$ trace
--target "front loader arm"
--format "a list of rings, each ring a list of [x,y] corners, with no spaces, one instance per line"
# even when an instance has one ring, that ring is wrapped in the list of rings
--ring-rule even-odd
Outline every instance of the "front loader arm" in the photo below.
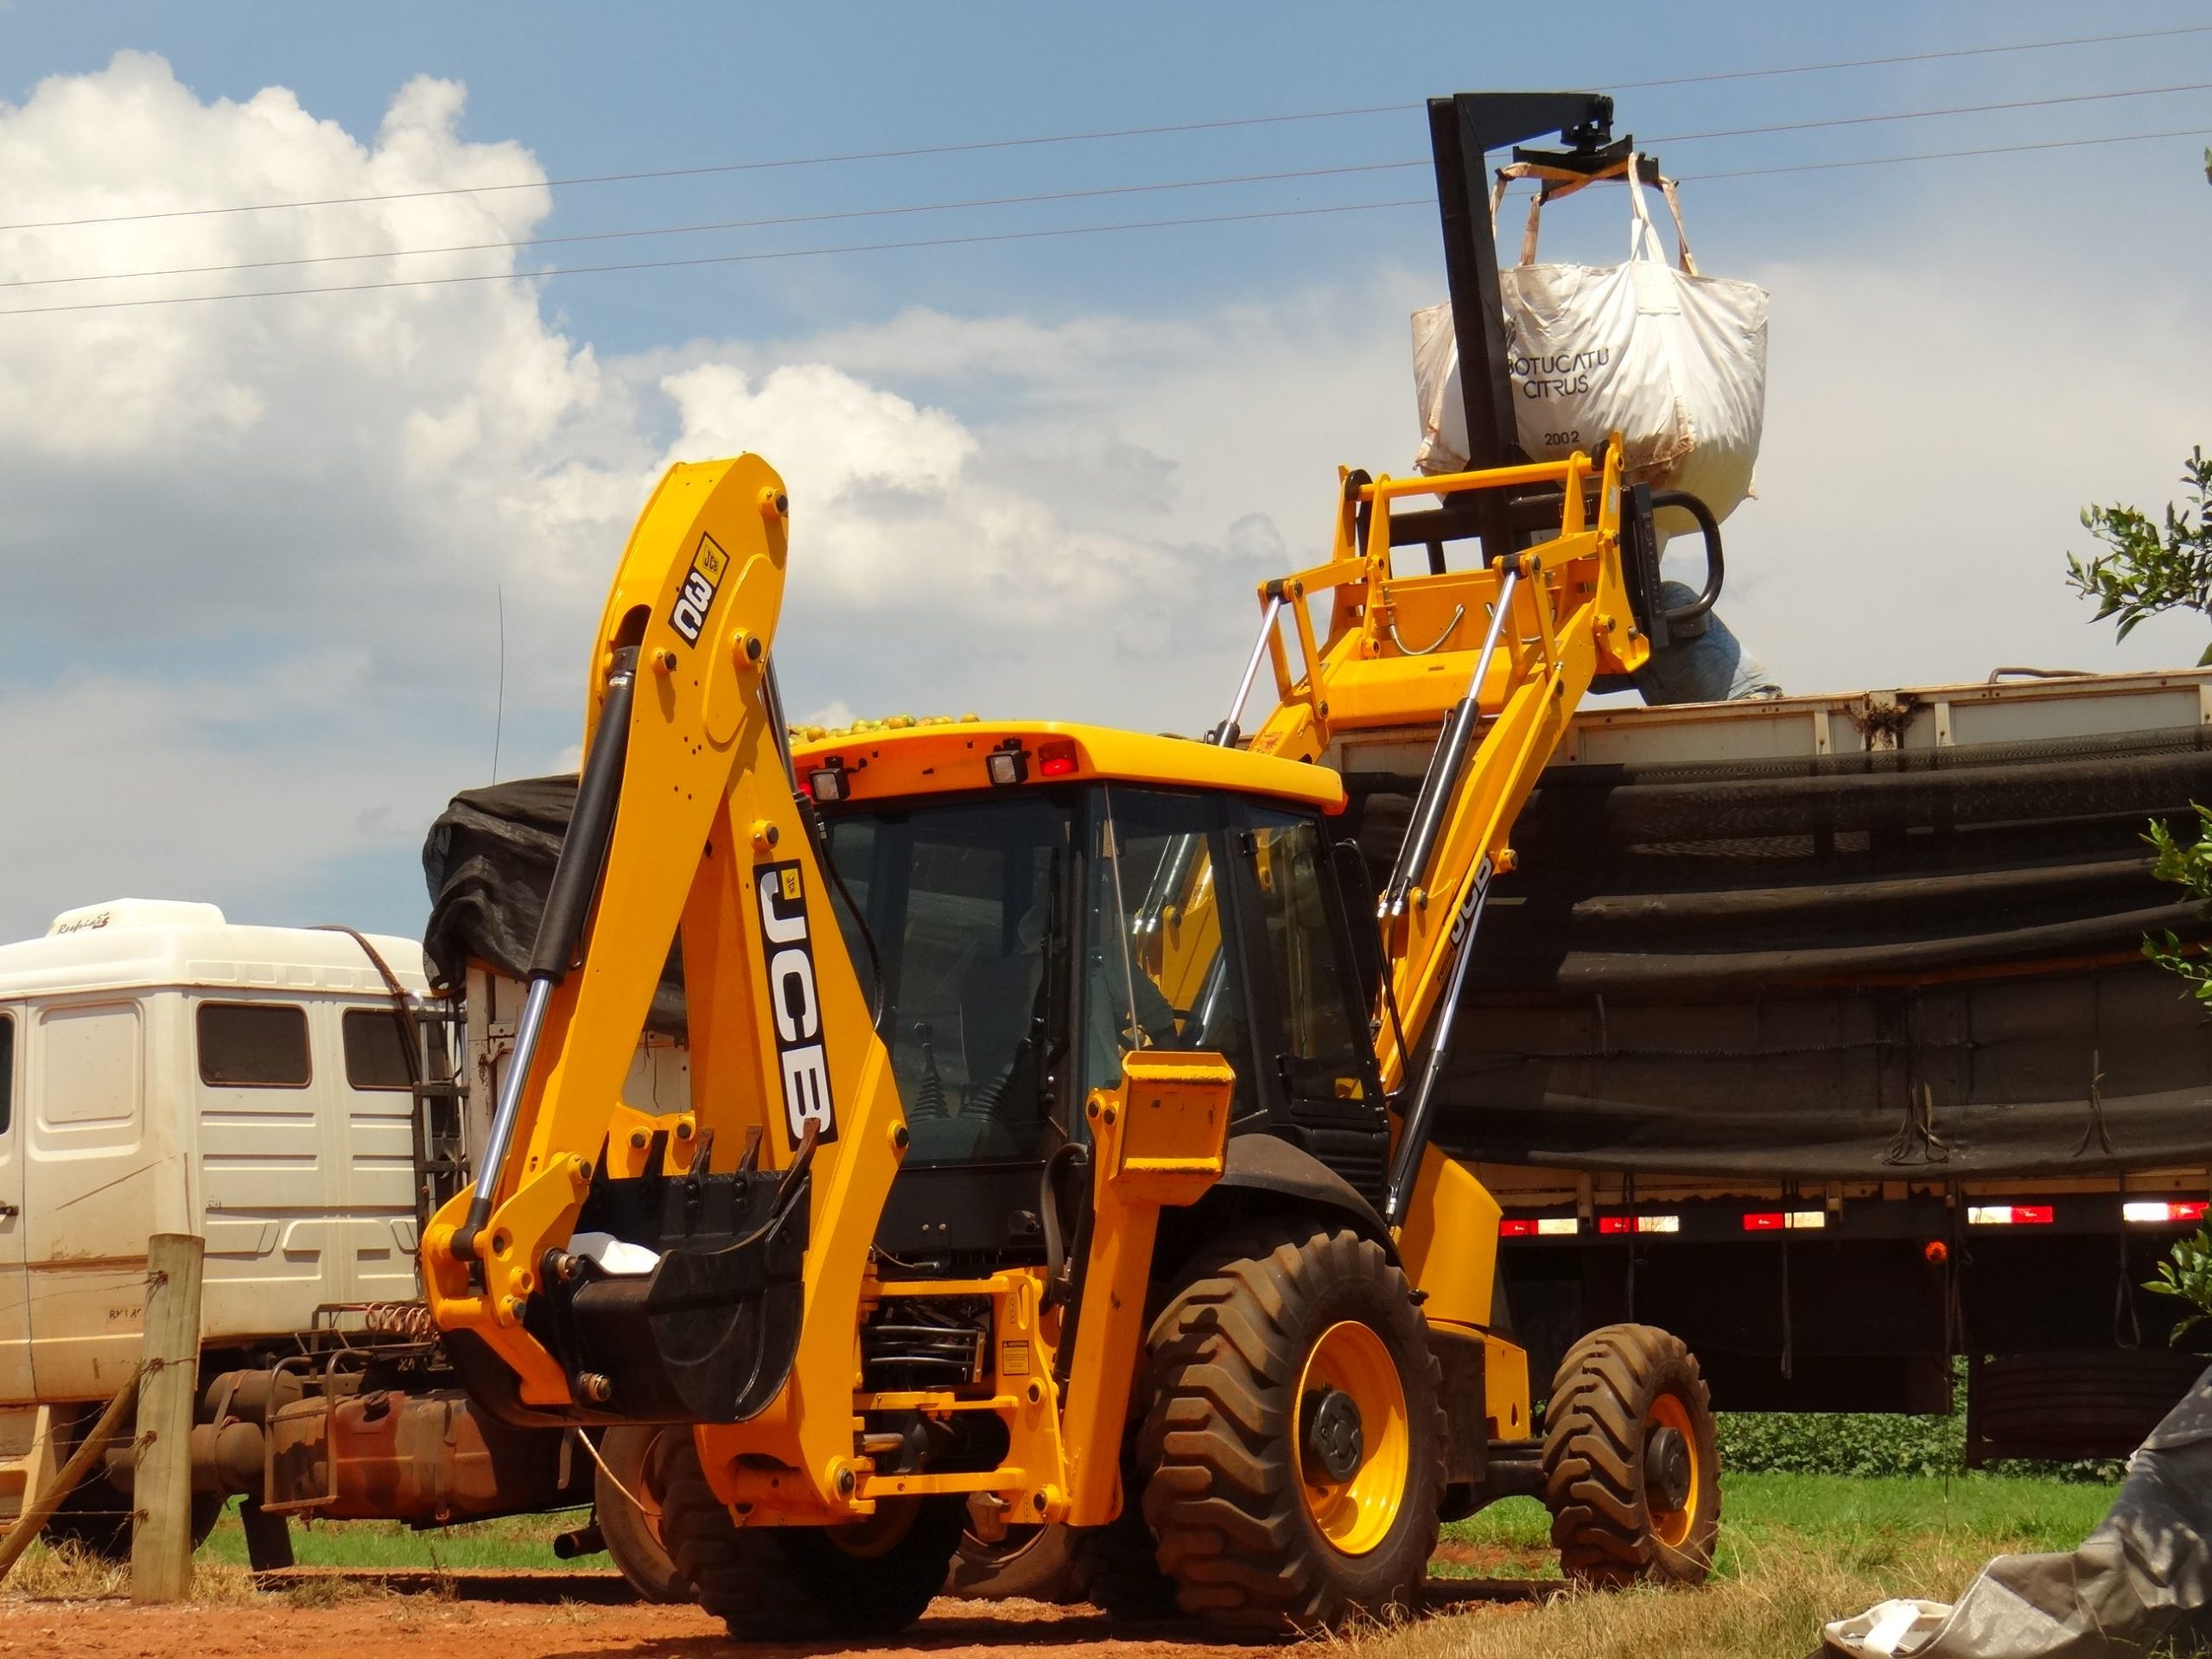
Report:
[[[1439,728],[1436,746],[1378,915],[1390,986],[1376,1039],[1383,1084],[1403,1105],[1383,1215],[1394,1226],[1406,1223],[1427,1148],[1427,1121],[1474,933],[1492,876],[1514,866],[1510,838],[1516,819],[1597,674],[1632,672],[1649,658],[1649,643],[1634,614],[1623,565],[1619,443],[1605,446],[1592,516],[1586,499],[1593,468],[1588,456],[1480,472],[1401,480],[1346,475],[1331,563],[1263,586],[1264,640],[1274,665],[1279,702],[1253,739],[1254,751],[1317,760],[1344,729]],[[1399,575],[1391,566],[1390,506],[1408,496],[1459,497],[1535,486],[1559,490],[1558,533],[1478,569]],[[1306,671],[1294,678],[1273,619],[1287,605],[1294,613]],[[1334,590],[1329,638],[1317,645],[1307,626],[1307,595]]]
[[[809,822],[793,788],[769,664],[785,577],[789,513],[781,480],[762,460],[748,456],[669,470],[632,531],[592,652],[584,780],[531,973],[530,996],[478,1180],[441,1210],[424,1236],[422,1260],[429,1305],[458,1352],[485,1353],[512,1376],[516,1407],[555,1421],[674,1419],[747,1423],[747,1448],[793,1471],[822,1504],[835,1506],[851,1445],[852,1349],[869,1242],[906,1137],[887,1052],[833,918]],[[621,1104],[621,1088],[679,922],[686,978],[694,1111],[653,1119]],[[650,1217],[672,1179],[725,1220],[699,1235],[664,1241],[650,1280],[609,1275],[576,1239],[613,1215]],[[833,1382],[844,1397],[801,1410],[806,1378]],[[759,1293],[760,1306],[717,1330],[715,1310]],[[658,1345],[651,1368],[633,1350]]]

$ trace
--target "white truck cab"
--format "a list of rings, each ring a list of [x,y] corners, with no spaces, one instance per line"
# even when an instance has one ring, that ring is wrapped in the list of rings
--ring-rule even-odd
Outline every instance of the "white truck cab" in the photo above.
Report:
[[[202,1348],[245,1351],[315,1329],[334,1305],[413,1301],[422,1161],[413,1077],[415,1030],[405,1004],[427,994],[419,942],[333,930],[234,925],[213,904],[121,899],[63,912],[41,938],[0,946],[0,1515],[50,1467],[73,1406],[111,1396],[138,1361],[149,1234],[197,1233],[206,1240]]]

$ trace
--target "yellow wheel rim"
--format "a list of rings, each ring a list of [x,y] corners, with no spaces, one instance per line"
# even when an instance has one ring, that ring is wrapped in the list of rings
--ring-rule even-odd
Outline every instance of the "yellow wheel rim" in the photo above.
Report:
[[[1707,1472],[1702,1468],[1700,1451],[1688,1410],[1681,1399],[1669,1392],[1656,1395],[1647,1413],[1643,1433],[1647,1444],[1655,1430],[1669,1428],[1679,1435],[1686,1450],[1689,1482],[1680,1509],[1662,1509],[1646,1495],[1652,1534],[1666,1547],[1679,1548],[1688,1540]]]
[[[828,1540],[844,1554],[857,1559],[874,1559],[888,1554],[905,1540],[919,1510],[919,1499],[880,1499],[874,1516],[826,1529]]]
[[[1347,1320],[1327,1328],[1311,1350],[1300,1376],[1292,1433],[1294,1463],[1308,1513],[1329,1544],[1347,1555],[1363,1554],[1376,1548],[1391,1531],[1403,1500],[1410,1460],[1408,1415],[1403,1388],[1392,1357],[1376,1331],[1361,1322]],[[1307,1446],[1307,1426],[1325,1405],[1341,1423],[1344,1402],[1329,1399],[1332,1395],[1344,1396],[1357,1413],[1358,1444],[1356,1466],[1340,1477]]]

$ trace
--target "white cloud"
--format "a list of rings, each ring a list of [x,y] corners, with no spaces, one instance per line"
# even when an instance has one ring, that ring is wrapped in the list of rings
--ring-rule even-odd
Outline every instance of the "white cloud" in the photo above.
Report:
[[[280,660],[244,675],[149,677],[116,672],[72,673],[42,687],[0,686],[0,772],[8,781],[0,816],[6,854],[0,889],[8,938],[41,931],[50,915],[78,904],[127,895],[214,899],[238,920],[358,921],[337,909],[317,873],[365,857],[408,855],[459,777],[470,776],[485,760],[468,734],[393,721],[359,652]]]
[[[559,327],[527,282],[396,288],[333,296],[0,317],[0,573],[16,667],[0,670],[0,776],[37,785],[0,793],[0,937],[35,929],[56,908],[124,886],[285,909],[348,861],[388,858],[394,876],[378,924],[405,924],[414,846],[445,794],[482,779],[498,695],[494,609],[504,608],[506,770],[571,753],[585,641],[630,521],[664,462],[756,447],[786,472],[800,528],[782,652],[795,708],[1024,710],[1203,726],[1251,624],[1250,584],[1281,559],[1272,512],[1302,493],[1313,510],[1292,546],[1311,545],[1326,524],[1329,463],[1351,411],[1400,404],[1395,364],[1347,345],[1344,319],[1390,340],[1395,305],[1338,294],[1214,320],[963,320],[923,313],[814,342],[715,342],[609,363]],[[428,79],[404,87],[368,143],[272,88],[242,102],[199,100],[158,58],[127,53],[97,74],[51,79],[0,116],[0,162],[20,220],[153,213],[213,201],[365,196],[540,176],[526,150],[461,137],[461,89]],[[292,212],[147,219],[0,239],[0,281],[376,252],[380,257],[238,274],[15,289],[9,305],[515,270],[506,251],[394,261],[394,248],[526,238],[550,204],[540,187]],[[1359,388],[1317,420],[1288,408],[1291,381],[1311,387],[1351,365]]]
[[[1792,690],[1981,679],[2000,664],[2097,669],[2194,663],[2209,639],[2204,621],[2176,615],[2144,626],[2123,646],[2064,582],[2064,554],[2096,550],[2076,516],[2088,501],[2130,500],[2154,512],[2177,496],[2180,460],[2212,427],[2201,370],[2212,360],[2212,325],[2195,279],[2137,267],[2122,281],[2111,265],[2040,245],[2031,258],[2008,261],[1979,248],[1937,244],[1931,257],[1907,266],[1867,261],[1777,266],[1759,274],[1774,296],[1768,415],[1757,500],[1730,521],[1730,620]]]
[[[1195,317],[954,315],[919,309],[800,340],[703,340],[610,359],[567,332],[527,281],[0,319],[0,938],[35,931],[56,909],[121,892],[216,897],[249,917],[319,920],[350,894],[355,922],[405,928],[419,916],[412,860],[429,817],[451,791],[484,779],[499,694],[494,593],[506,620],[503,753],[508,772],[573,759],[588,635],[631,521],[664,464],[753,447],[785,474],[797,537],[779,654],[789,704],[829,723],[888,712],[1027,712],[1192,731],[1217,718],[1252,637],[1255,582],[1323,556],[1340,463],[1408,471],[1414,430],[1405,316],[1441,282],[1386,270],[1359,289],[1297,289]],[[2083,499],[2161,501],[2204,410],[2190,381],[2212,342],[2184,288],[2139,277],[2127,340],[2079,324],[2111,279],[2086,256],[1988,276],[1981,248],[1964,245],[1910,268],[1887,257],[1774,268],[1773,372],[1759,500],[1730,521],[1731,620],[1798,690],[1979,677],[1999,662],[2194,661],[2202,640],[2150,627],[2118,653],[2059,575]],[[361,142],[275,88],[241,102],[199,100],[157,58],[126,54],[98,74],[53,79],[0,114],[0,166],[15,220],[148,213],[213,201],[380,194],[543,176],[522,147],[461,137],[462,90],[428,79],[401,88],[372,141]],[[526,238],[550,207],[543,187],[287,213],[160,219],[0,238],[0,280],[376,251],[378,258],[218,276],[8,289],[0,309],[68,300],[515,270],[505,251],[393,261],[394,248]]]

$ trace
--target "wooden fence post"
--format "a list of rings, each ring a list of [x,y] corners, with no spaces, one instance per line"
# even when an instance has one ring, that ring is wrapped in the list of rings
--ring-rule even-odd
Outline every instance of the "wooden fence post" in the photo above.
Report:
[[[194,1235],[156,1234],[149,1239],[149,1280],[145,1305],[132,1502],[131,1599],[137,1603],[181,1601],[189,1592],[192,1573],[190,1437],[197,1397],[204,1242]]]

